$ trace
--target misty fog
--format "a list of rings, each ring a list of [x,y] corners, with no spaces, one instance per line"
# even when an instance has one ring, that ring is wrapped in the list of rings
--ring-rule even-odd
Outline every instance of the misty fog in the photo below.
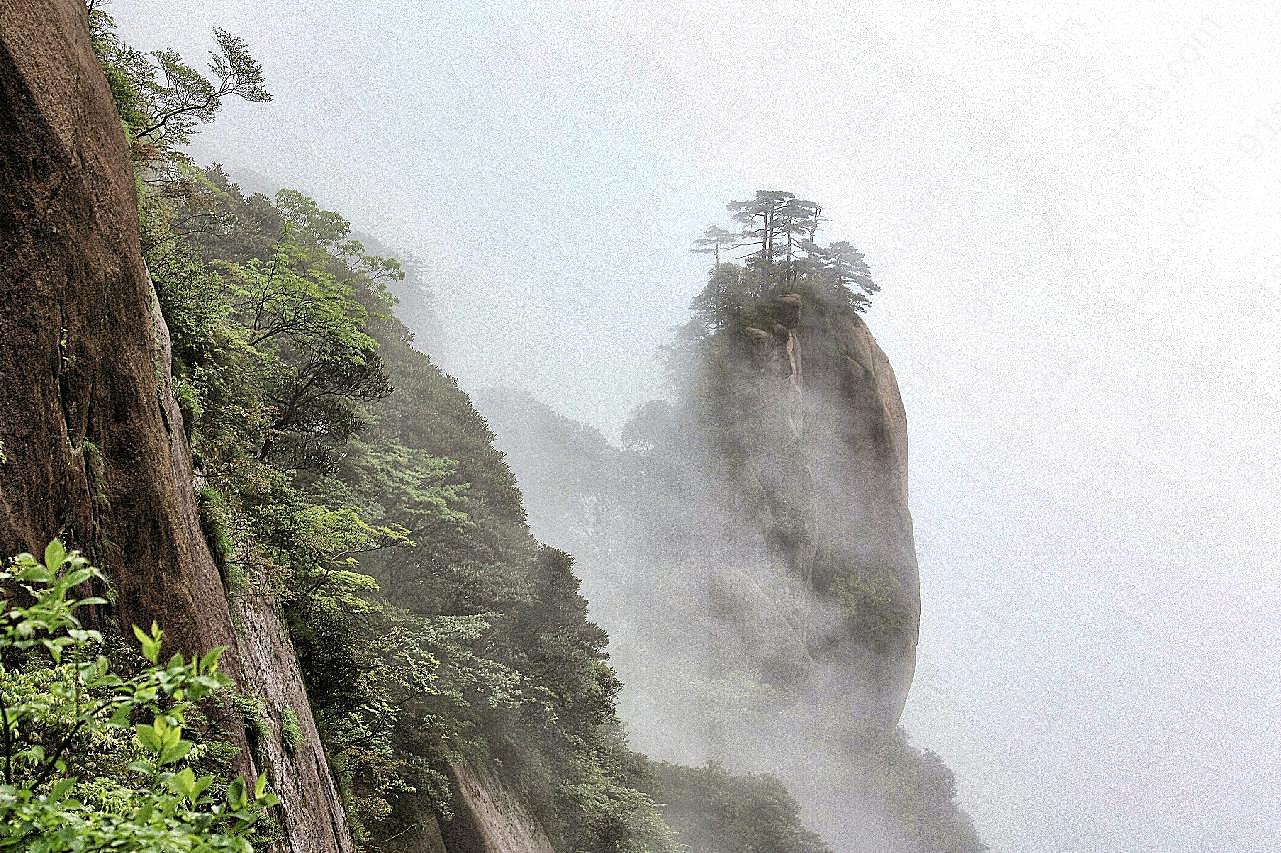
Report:
[[[962,803],[996,851],[1268,851],[1279,836],[1281,668],[1278,592],[1281,411],[1281,171],[1281,9],[1260,3],[1076,3],[1043,11],[1024,3],[655,4],[334,2],[327,4],[116,0],[120,31],[141,49],[171,45],[198,58],[210,27],[223,26],[248,40],[273,87],[273,104],[227,107],[216,140],[196,139],[197,160],[218,159],[249,185],[254,170],[350,213],[358,229],[391,236],[424,262],[439,323],[422,341],[466,389],[513,386],[618,441],[629,413],[663,385],[656,355],[704,282],[706,259],[687,253],[690,238],[723,215],[724,201],[773,185],[825,200],[829,231],[858,242],[883,290],[866,317],[899,377],[910,428],[911,506],[921,573],[923,615],[917,669],[903,721],[915,745],[938,752],[957,773]]]

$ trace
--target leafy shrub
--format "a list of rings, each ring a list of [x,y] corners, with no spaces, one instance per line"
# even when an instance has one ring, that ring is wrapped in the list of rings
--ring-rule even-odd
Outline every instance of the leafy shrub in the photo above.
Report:
[[[652,780],[648,789],[654,798],[662,803],[663,814],[685,844],[699,853],[830,853],[819,837],[804,827],[801,821],[799,805],[779,780],[765,775],[733,775],[717,764],[694,768],[653,761],[650,766]]]
[[[246,731],[250,736],[250,743],[263,742],[270,736],[267,707],[262,698],[254,694],[239,693],[234,696],[233,703],[241,715]]]
[[[187,661],[179,654],[161,663],[162,631],[154,624],[149,632],[133,628],[147,665],[134,675],[121,674],[99,650],[103,636],[82,626],[75,612],[86,606],[105,603],[101,598],[72,598],[75,589],[99,574],[77,552],[68,553],[57,539],[46,548],[42,560],[24,553],[0,570],[0,770],[0,851],[59,853],[103,850],[228,851],[252,853],[255,828],[263,811],[278,803],[262,775],[250,786],[240,777],[226,786],[224,798],[213,797],[214,775],[197,775],[193,768],[207,748],[184,737],[186,716],[229,683],[218,670],[221,648]]]

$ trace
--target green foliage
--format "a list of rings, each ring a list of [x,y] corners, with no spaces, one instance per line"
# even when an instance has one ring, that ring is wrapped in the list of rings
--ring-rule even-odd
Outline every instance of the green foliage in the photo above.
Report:
[[[561,850],[588,853],[678,850],[652,798],[639,790],[645,772],[626,746],[614,709],[619,684],[605,661],[605,633],[588,621],[568,556],[531,540],[516,483],[483,419],[456,383],[413,346],[408,329],[392,316],[391,286],[412,272],[353,237],[348,221],[298,191],[245,195],[220,168],[199,169],[178,149],[232,97],[267,100],[262,73],[241,41],[219,30],[208,74],[197,71],[172,50],[143,55],[120,42],[103,10],[90,4],[92,33],[138,164],[142,242],[173,343],[175,385],[197,463],[208,483],[199,496],[203,527],[229,587],[272,598],[285,608],[321,733],[358,843],[371,849],[412,822],[452,815],[449,764],[462,760],[491,762],[528,804]],[[848,244],[816,245],[820,207],[779,191],[732,205],[741,231],[710,230],[698,244],[717,261],[682,345],[711,366],[698,393],[705,406],[747,412],[751,401],[726,396],[736,355],[733,332],[772,329],[774,296],[797,291],[816,304],[861,311],[875,288],[860,254]],[[882,602],[875,578],[846,573],[821,580],[855,624],[875,633]],[[763,782],[741,790],[733,782],[702,780],[729,801],[750,802],[762,810],[761,838],[793,825],[787,800]],[[136,731],[138,748],[173,757],[173,722]],[[269,735],[268,710],[258,698],[237,701],[253,741]],[[294,708],[283,708],[279,726],[287,749],[297,749],[302,734]],[[747,433],[732,425],[722,433],[729,465],[740,463]],[[911,792],[935,778],[927,772],[885,782]],[[930,827],[927,799],[895,799]],[[663,445],[661,417],[642,438],[652,450]],[[748,244],[755,253],[741,266],[721,254]]]
[[[645,789],[662,804],[662,813],[683,843],[697,853],[830,853],[819,837],[803,826],[797,801],[776,778],[762,775],[734,776],[715,764],[694,768],[653,761],[649,766],[651,780]]]
[[[971,819],[957,804],[955,776],[939,756],[928,750],[918,750],[910,744],[903,729],[899,728],[892,733],[867,737],[861,783],[875,792],[887,813],[894,816],[903,834],[916,849],[924,851],[945,851],[949,853],[984,853],[990,849],[980,839]]]
[[[365,331],[367,309],[357,300],[352,276],[335,276],[329,269],[334,259],[314,245],[300,245],[292,240],[287,224],[282,241],[276,244],[271,260],[252,259],[243,263],[220,263],[222,285],[229,296],[230,308],[243,327],[242,340],[251,362],[266,417],[257,456],[262,459],[281,458],[291,468],[326,462],[326,451],[356,435],[362,424],[355,404],[380,398],[390,393],[376,353],[377,345]]]
[[[192,441],[219,500],[210,493],[201,505],[217,510],[226,572],[284,602],[314,702],[314,710],[359,840],[370,844],[421,812],[425,801],[440,816],[451,813],[448,762],[492,755],[553,833],[581,850],[604,850],[625,837],[619,815],[633,815],[636,838],[646,837],[648,818],[606,767],[617,747],[611,730],[617,682],[603,662],[604,633],[588,622],[567,557],[537,548],[525,527],[519,494],[486,426],[457,385],[411,347],[409,333],[390,314],[385,284],[402,274],[397,263],[365,254],[344,220],[297,192],[280,192],[273,201],[247,199],[217,171],[204,174],[216,192],[197,198],[228,225],[215,235],[171,240],[173,223],[193,216],[184,205],[159,205],[150,221],[152,268],[174,339],[175,366],[197,395]],[[361,406],[377,395],[376,415]]]
[[[309,688],[314,713],[358,842],[371,849],[413,822],[452,815],[449,764],[462,760],[492,762],[535,813],[561,851],[661,853],[679,848],[648,793],[643,765],[627,749],[614,708],[619,685],[605,658],[606,636],[588,620],[568,555],[538,545],[529,535],[518,489],[487,425],[457,384],[412,345],[412,335],[392,314],[391,286],[413,271],[368,250],[344,218],[297,191],[245,195],[220,168],[199,169],[178,149],[231,98],[268,100],[262,72],[242,41],[218,29],[207,74],[170,51],[143,54],[120,42],[99,3],[89,3],[92,34],[138,166],[142,242],[173,343],[175,386],[199,469],[209,482],[198,494],[204,530],[230,588],[271,598],[284,607]],[[698,365],[698,377],[686,387],[702,415],[716,414],[718,450],[730,474],[746,465],[756,401],[738,392],[745,336],[775,335],[779,296],[794,293],[837,316],[865,309],[876,288],[861,254],[849,243],[817,244],[821,207],[781,190],[729,205],[739,230],[708,229],[695,248],[713,256],[714,266],[674,358]],[[694,849],[820,850],[797,822],[795,803],[771,780],[668,768],[672,820],[696,811],[720,829]],[[901,740],[868,740],[852,758],[884,758],[859,769],[912,832],[943,850],[971,850],[948,776]],[[170,769],[193,759],[174,711],[191,697],[172,697],[105,755],[137,750],[165,781],[159,790],[190,805],[153,814],[210,813],[227,820],[252,799],[241,783],[229,785],[230,804],[216,812],[199,777]],[[895,634],[895,594],[871,567],[843,563],[826,576],[805,580],[841,605],[850,632],[871,637]],[[656,463],[682,425],[653,410],[628,436],[645,464]],[[77,802],[118,803],[157,792],[123,787],[110,773]],[[253,740],[270,735],[268,708],[254,696],[236,701]],[[54,668],[20,671],[24,702],[53,696]],[[287,749],[298,748],[302,734],[295,708],[282,708],[279,726]],[[797,522],[780,516],[772,539],[782,549],[801,537]],[[713,688],[741,699],[748,681],[735,672],[715,680]],[[157,656],[158,635],[142,635],[145,652]],[[748,246],[752,254],[738,264],[727,253]]]
[[[227,97],[234,96],[250,102],[271,101],[260,65],[254,60],[243,40],[220,29],[213,30],[217,49],[210,52],[209,78],[186,63],[175,50],[163,50],[145,54],[123,43],[114,32],[114,23],[101,0],[87,2],[91,37],[136,155],[141,159],[154,159],[189,141],[199,125],[213,121]]]
[[[255,694],[236,693],[233,698],[233,704],[240,714],[247,733],[251,746],[266,741],[270,736],[270,730],[266,702],[259,696]]]
[[[827,592],[839,605],[852,630],[874,648],[884,639],[902,636],[911,626],[911,619],[903,604],[904,598],[896,578],[891,572],[855,567],[846,573],[835,576]]]
[[[751,305],[785,293],[798,292],[821,304],[862,312],[870,303],[870,296],[879,291],[861,252],[846,240],[823,246],[815,242],[822,219],[820,204],[800,199],[788,191],[758,190],[751,200],[731,201],[727,206],[739,228],[736,233],[712,225],[694,243],[694,252],[714,254],[715,262],[706,287],[692,302],[697,320],[706,328],[714,331],[740,320]],[[743,265],[721,259],[723,252],[749,246],[754,249]]]
[[[219,566],[225,566],[232,557],[233,545],[231,534],[229,530],[230,521],[227,510],[221,494],[216,487],[206,484],[196,488],[196,499],[202,527],[206,542]]]
[[[148,197],[144,210],[149,249],[147,254],[166,320],[170,323],[185,410],[192,415],[194,448],[206,462],[219,463],[246,456],[296,469],[331,463],[333,451],[362,429],[359,404],[381,398],[389,392],[373,339],[365,331],[370,310],[363,301],[367,296],[377,310],[386,310],[387,300],[370,278],[352,268],[380,260],[331,255],[325,246],[298,242],[295,235],[315,231],[316,225],[276,215],[280,230],[271,242],[270,257],[231,261],[204,258],[174,232],[181,219],[195,218],[197,205],[215,217],[230,215],[224,198],[205,187],[197,200],[178,207],[163,198]]]
[[[284,744],[289,754],[294,754],[302,743],[303,735],[297,713],[292,707],[285,707],[282,712],[281,721],[281,730]]]
[[[0,755],[0,850],[52,853],[99,850],[252,851],[251,840],[262,811],[276,804],[263,775],[251,789],[241,779],[230,782],[224,798],[213,797],[214,775],[198,775],[192,766],[208,748],[184,737],[186,718],[200,703],[228,685],[218,669],[221,648],[186,661],[180,654],[161,662],[162,632],[154,624],[149,632],[133,628],[146,664],[135,674],[121,674],[101,652],[102,634],[83,628],[75,613],[85,606],[105,603],[101,598],[74,599],[74,590],[99,575],[82,557],[53,540],[41,559],[22,553],[0,572],[0,723],[4,727]]]
[[[366,525],[359,508],[326,501],[335,496],[311,489],[339,463],[344,446],[365,426],[361,405],[388,393],[375,342],[366,330],[372,312],[385,310],[389,302],[381,283],[362,270],[389,267],[382,260],[353,254],[359,247],[345,238],[347,223],[296,193],[281,192],[279,209],[265,199],[249,204],[217,170],[183,178],[193,190],[180,199],[144,192],[144,231],[151,247],[146,254],[173,340],[178,387],[184,389],[193,449],[209,483],[200,496],[205,530],[230,586],[245,586],[257,591],[313,590],[351,570],[355,553],[366,549],[408,544],[403,529]],[[229,223],[251,209],[255,225],[275,232],[247,234],[237,260],[219,260],[176,232],[180,223],[207,213],[216,221]],[[220,248],[232,243],[233,223],[220,232]],[[290,235],[305,235],[320,242],[300,243]],[[259,248],[270,253],[265,259],[251,256]]]
[[[142,243],[173,344],[175,384],[197,464],[208,483],[199,496],[204,529],[230,587],[273,598],[284,607],[311,695],[314,712],[358,842],[371,847],[411,822],[452,814],[449,764],[462,759],[497,762],[501,775],[521,793],[563,849],[583,852],[669,849],[655,807],[633,788],[613,701],[619,685],[604,661],[605,634],[589,622],[567,556],[539,547],[529,535],[516,484],[485,423],[458,385],[412,346],[411,334],[392,314],[390,287],[411,272],[353,237],[346,219],[297,191],[245,196],[220,168],[199,170],[177,148],[231,96],[265,101],[261,70],[238,40],[219,30],[209,76],[196,71],[171,50],[144,55],[121,43],[102,9],[91,8],[94,38],[144,179],[139,181]],[[266,737],[266,709],[244,697],[238,703],[252,733]],[[292,736],[288,715],[281,718],[286,744]]]
[[[797,802],[777,779],[764,775],[732,775],[716,763],[697,769],[650,761],[648,781],[641,787],[662,805],[662,813],[683,844],[701,853],[823,853],[827,850],[820,838],[804,827]],[[988,849],[979,839],[971,820],[957,805],[954,775],[936,754],[911,747],[902,729],[888,732],[868,728],[859,735],[859,749],[849,754],[841,775],[832,779],[851,795],[851,807],[889,817],[892,823],[886,830],[904,850],[956,853],[982,853]]]
[[[579,817],[579,821],[567,828],[565,835],[564,850],[603,850],[612,853],[683,853],[687,849],[669,826],[654,799],[634,787],[635,778],[624,784],[600,764],[595,762],[582,765],[557,789],[562,811]],[[702,852],[703,848],[692,847],[688,849]]]

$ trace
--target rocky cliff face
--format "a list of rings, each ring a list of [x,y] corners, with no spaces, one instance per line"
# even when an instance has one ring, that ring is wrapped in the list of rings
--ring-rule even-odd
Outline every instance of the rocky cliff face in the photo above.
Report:
[[[517,796],[491,771],[457,763],[452,769],[458,806],[454,819],[443,827],[444,849],[449,853],[556,853],[552,844]]]
[[[898,721],[912,680],[920,612],[919,579],[908,500],[906,415],[892,367],[863,320],[853,311],[816,310],[795,293],[774,300],[771,327],[749,326],[741,331],[747,343],[748,363],[733,371],[740,407],[758,414],[741,425],[735,443],[752,449],[732,475],[747,498],[746,505],[788,571],[817,594],[840,602],[852,619],[837,630],[823,631],[812,625],[803,641],[809,648],[810,667],[819,659],[858,667],[836,666],[843,683],[815,684],[815,689],[849,690],[849,678],[864,683],[855,704],[879,709],[889,727]]]
[[[250,743],[241,721],[228,718],[224,738],[242,747],[245,770],[266,769],[281,800],[288,849],[332,853],[351,850],[344,817],[313,722],[291,643],[274,609],[240,601],[237,621],[205,542],[194,503],[191,459],[170,381],[168,339],[140,251],[134,181],[111,95],[88,41],[84,4],[75,0],[0,0],[0,305],[0,529],[0,555],[39,549],[56,534],[108,572],[113,589],[111,615],[120,625],[161,623],[169,650],[191,652],[227,645],[226,667],[244,691],[266,700],[272,744]],[[287,706],[298,716],[304,740],[287,754],[281,745],[280,720]]]
[[[555,853],[555,848],[542,827],[519,797],[502,781],[491,767],[457,762],[450,767],[453,797],[451,817],[447,820],[434,813],[431,804],[424,804],[423,812],[393,837],[376,843],[375,848],[380,853]]]
[[[902,836],[884,807],[889,760],[872,745],[892,742],[914,670],[920,607],[918,575],[907,496],[907,422],[893,371],[865,323],[852,310],[814,305],[794,293],[761,305],[749,321],[729,325],[674,351],[676,392],[670,400],[645,404],[624,431],[624,449],[614,448],[600,436],[519,395],[489,392],[479,399],[520,482],[535,535],[575,554],[594,618],[610,632],[612,659],[624,683],[620,706],[639,749],[656,758],[697,765],[713,759],[733,771],[774,773],[802,802],[806,820],[837,850],[898,850]]]

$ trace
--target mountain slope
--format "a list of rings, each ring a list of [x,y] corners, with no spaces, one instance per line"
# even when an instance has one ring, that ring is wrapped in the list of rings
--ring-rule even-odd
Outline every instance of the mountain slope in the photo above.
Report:
[[[230,647],[223,666],[248,692],[274,699],[256,750],[238,715],[222,713],[219,736],[239,749],[242,769],[267,771],[281,799],[284,839],[294,851],[350,851],[344,817],[306,699],[292,644],[273,607],[245,601],[234,614],[198,520],[191,458],[169,372],[169,339],[141,253],[134,180],[112,97],[90,45],[84,6],[72,0],[0,3],[0,204],[0,297],[6,306],[0,321],[0,395],[7,401],[0,425],[0,553],[37,552],[56,534],[94,559],[112,582],[110,625],[162,623],[171,649],[191,654],[219,645]],[[286,752],[279,721],[286,707],[296,716],[299,742]]]
[[[803,818],[837,851],[864,849],[943,851],[984,849],[956,804],[953,776],[934,755],[913,750],[897,724],[912,676],[919,617],[919,589],[907,494],[906,420],[892,369],[863,321],[852,308],[794,293],[757,299],[730,320],[686,329],[669,356],[673,396],[641,406],[623,432],[622,449],[518,392],[492,390],[479,397],[527,497],[531,526],[541,538],[577,553],[593,616],[611,632],[613,659],[625,684],[619,705],[642,750],[661,759],[691,764],[715,761],[737,772],[774,774],[801,801]]]

